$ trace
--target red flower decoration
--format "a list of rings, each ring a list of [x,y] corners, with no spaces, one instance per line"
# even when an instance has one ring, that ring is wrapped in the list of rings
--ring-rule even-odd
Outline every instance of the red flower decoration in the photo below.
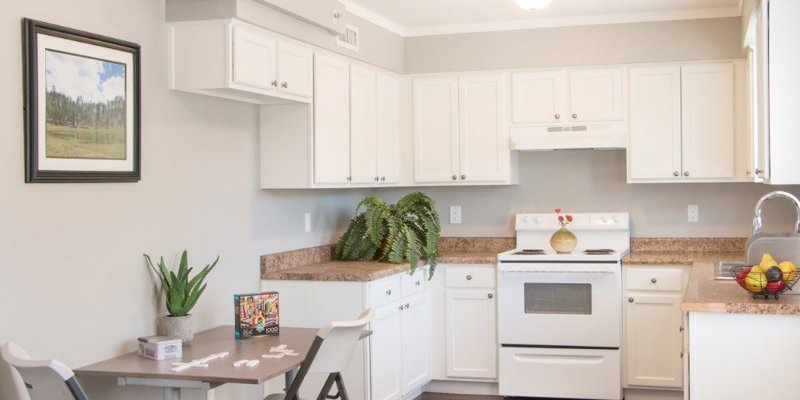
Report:
[[[570,222],[574,221],[573,220],[573,216],[568,214],[566,217],[566,219]]]
[[[557,213],[561,213],[562,211],[562,209],[560,208],[555,208],[555,212]]]
[[[558,221],[562,227],[564,227],[570,223],[573,222],[573,216],[570,214],[562,215],[562,208],[556,208],[555,211],[556,212]]]
[[[559,215],[558,218],[559,222],[563,222],[562,223],[564,222],[564,217]]]

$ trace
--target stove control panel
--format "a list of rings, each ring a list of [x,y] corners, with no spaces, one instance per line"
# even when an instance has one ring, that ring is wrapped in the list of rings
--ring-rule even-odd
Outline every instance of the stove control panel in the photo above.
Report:
[[[573,220],[568,226],[570,230],[629,230],[629,213],[571,213]],[[544,214],[517,214],[516,219],[516,231],[522,231],[531,230],[535,231],[542,230],[552,230],[557,229],[561,226],[555,213],[548,213]]]

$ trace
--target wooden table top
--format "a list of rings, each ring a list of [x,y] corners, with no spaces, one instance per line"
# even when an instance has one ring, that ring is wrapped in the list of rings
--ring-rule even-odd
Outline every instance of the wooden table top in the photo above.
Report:
[[[281,328],[278,336],[263,336],[240,340],[234,340],[234,328],[231,324],[196,333],[191,344],[183,347],[182,359],[157,361],[145,358],[134,352],[85,366],[75,370],[75,374],[82,375],[187,380],[220,383],[236,383],[259,384],[300,366],[315,337],[318,330],[309,328]],[[195,359],[200,359],[220,352],[230,352],[228,356],[210,361],[207,368],[192,367],[179,372],[170,371],[174,362],[188,362]],[[300,354],[296,356],[286,356],[280,359],[270,358],[262,358],[261,355],[269,353],[269,348],[283,344]],[[255,367],[240,366],[235,368],[232,363],[244,359],[257,359],[261,362]]]

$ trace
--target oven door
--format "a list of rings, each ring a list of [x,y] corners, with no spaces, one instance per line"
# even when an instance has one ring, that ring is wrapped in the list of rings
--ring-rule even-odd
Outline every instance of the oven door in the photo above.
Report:
[[[601,263],[501,263],[498,267],[498,332],[500,345],[518,345],[584,347],[612,349],[619,348],[621,339],[621,270],[619,262]]]

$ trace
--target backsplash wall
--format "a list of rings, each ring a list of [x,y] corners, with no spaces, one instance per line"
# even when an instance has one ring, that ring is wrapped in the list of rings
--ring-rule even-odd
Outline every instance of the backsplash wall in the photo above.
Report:
[[[422,190],[436,201],[444,236],[514,236],[514,214],[525,212],[551,212],[558,206],[569,212],[592,212],[613,211],[630,213],[633,237],[745,237],[750,235],[754,205],[760,197],[772,190],[786,190],[796,195],[800,194],[800,187],[778,187],[753,183],[685,184],[626,184],[626,152],[619,150],[581,150],[572,151],[521,152],[519,160],[519,185],[503,187],[468,187],[393,189],[377,192],[380,197],[393,201],[411,190]],[[764,214],[765,231],[790,231],[795,220],[794,209],[787,201],[776,200],[767,204]],[[462,209],[462,224],[449,224],[449,205],[460,205]],[[700,223],[687,223],[687,208],[689,204],[698,205],[700,210]]]

